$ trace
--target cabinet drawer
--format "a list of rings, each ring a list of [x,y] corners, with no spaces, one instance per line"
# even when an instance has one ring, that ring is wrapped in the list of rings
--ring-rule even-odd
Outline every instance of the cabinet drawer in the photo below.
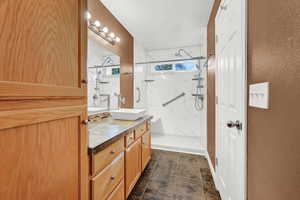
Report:
[[[100,172],[114,160],[120,153],[124,151],[124,141],[123,136],[122,138],[112,144],[96,154],[92,157],[92,175],[94,175],[98,172]]]
[[[125,200],[125,194],[124,181],[122,181],[113,192],[108,198],[107,200]]]
[[[126,147],[129,147],[135,140],[135,136],[134,131],[130,131],[125,137],[126,145]]]
[[[135,130],[135,134],[136,138],[138,138],[142,136],[147,130],[147,124],[145,123],[141,124],[143,125],[138,126]]]
[[[124,153],[121,153],[113,162],[98,175],[92,179],[92,194],[93,200],[103,200],[108,198],[108,197],[118,185],[124,178]]]

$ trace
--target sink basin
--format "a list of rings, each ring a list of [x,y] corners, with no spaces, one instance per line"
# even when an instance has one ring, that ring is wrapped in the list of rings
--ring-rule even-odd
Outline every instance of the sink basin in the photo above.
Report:
[[[146,114],[146,110],[142,109],[120,109],[118,110],[114,110],[110,112],[112,116],[113,119],[122,120],[128,120],[133,121],[138,119],[142,117]]]

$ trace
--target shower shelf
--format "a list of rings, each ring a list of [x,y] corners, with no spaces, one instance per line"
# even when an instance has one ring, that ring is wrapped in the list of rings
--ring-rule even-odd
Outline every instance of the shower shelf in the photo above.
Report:
[[[146,82],[154,82],[156,80],[143,80]]]
[[[202,94],[192,94],[192,96],[197,97],[202,97],[203,99],[204,95]]]
[[[205,78],[199,77],[201,78],[194,78],[191,80],[195,81],[199,80],[203,80]]]

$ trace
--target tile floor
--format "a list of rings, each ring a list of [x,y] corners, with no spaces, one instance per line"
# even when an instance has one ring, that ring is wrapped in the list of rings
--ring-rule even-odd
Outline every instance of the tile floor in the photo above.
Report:
[[[216,191],[212,176],[210,172],[207,160],[204,157],[190,154],[172,152],[157,150],[153,150],[152,159],[136,185],[128,199],[129,200],[221,200],[217,191]]]

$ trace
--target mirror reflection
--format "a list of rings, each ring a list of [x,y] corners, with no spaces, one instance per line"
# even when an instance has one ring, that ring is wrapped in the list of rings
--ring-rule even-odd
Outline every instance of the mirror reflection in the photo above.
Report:
[[[88,54],[87,58],[88,76],[88,110],[89,114],[93,114],[105,112],[119,108],[122,101],[120,94],[120,57],[112,52],[106,49],[99,40],[102,40],[94,33],[89,30],[88,39]]]

